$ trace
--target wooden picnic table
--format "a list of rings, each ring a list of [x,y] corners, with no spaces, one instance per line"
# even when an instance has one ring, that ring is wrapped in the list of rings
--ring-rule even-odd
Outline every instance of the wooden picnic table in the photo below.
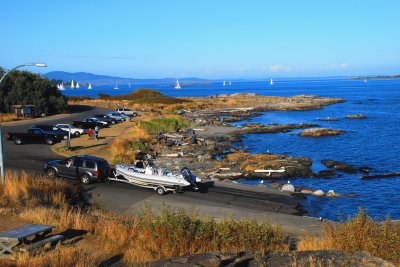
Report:
[[[7,256],[13,253],[14,248],[20,245],[24,245],[31,244],[29,245],[37,244],[39,245],[51,242],[56,240],[60,240],[63,236],[54,236],[46,239],[46,235],[52,232],[54,226],[48,225],[34,224],[30,224],[24,226],[12,229],[6,232],[0,232],[0,256]],[[36,240],[38,239],[42,240],[35,242],[31,242]]]

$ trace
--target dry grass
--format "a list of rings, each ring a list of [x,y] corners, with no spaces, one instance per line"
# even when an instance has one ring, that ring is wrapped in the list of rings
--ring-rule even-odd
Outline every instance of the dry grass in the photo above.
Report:
[[[85,240],[74,245],[61,246],[51,252],[43,252],[29,256],[17,254],[12,265],[21,266],[89,266],[98,265],[102,261],[116,255],[123,254],[123,261],[127,263],[145,262],[191,253],[215,251],[231,252],[242,251],[266,253],[272,251],[287,251],[288,247],[281,229],[267,222],[261,223],[251,220],[237,221],[230,219],[218,222],[210,218],[202,218],[194,214],[188,214],[181,210],[173,210],[167,207],[162,208],[159,215],[154,214],[149,207],[145,207],[137,216],[118,215],[111,212],[97,209],[82,209],[76,206],[69,205],[80,192],[79,191],[69,195],[65,194],[62,198],[56,197],[59,192],[68,192],[66,185],[58,181],[39,177],[30,178],[28,174],[24,173],[7,172],[7,182],[4,190],[0,194],[0,199],[18,206],[17,214],[22,221],[55,225],[58,232],[70,229],[87,230]],[[54,186],[55,190],[50,190]]]
[[[12,113],[0,113],[0,122],[5,122],[18,120],[18,118],[16,114]]]
[[[149,135],[147,131],[135,125],[127,130],[124,137],[115,139],[111,145],[111,152],[113,159],[112,161],[115,163],[121,162],[122,163],[130,163],[134,161],[136,157],[136,151],[146,152],[146,146],[145,144],[151,140],[151,136]]]
[[[283,157],[279,155],[261,154],[248,154],[250,153],[240,151],[232,154],[228,154],[226,160],[228,164],[239,164],[239,170],[247,172],[253,171],[256,169],[277,169],[283,167],[283,163],[284,162],[280,161]]]
[[[329,224],[325,224],[322,236],[321,238],[309,237],[302,238],[298,244],[298,250],[312,250],[331,249],[342,250],[348,253],[351,253],[359,251],[367,251],[373,255],[390,261],[400,266],[400,223],[396,222],[392,222],[389,218],[382,222],[374,220],[366,214],[366,212],[360,209],[358,214],[353,218],[348,218],[347,222],[342,222],[336,226]]]

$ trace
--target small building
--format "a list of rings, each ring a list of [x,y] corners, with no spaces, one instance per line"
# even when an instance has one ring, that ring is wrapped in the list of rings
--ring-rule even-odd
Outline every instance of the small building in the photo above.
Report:
[[[18,117],[31,117],[33,112],[34,105],[29,105],[29,104],[27,105],[13,105],[12,107],[14,111],[14,112],[17,116]]]

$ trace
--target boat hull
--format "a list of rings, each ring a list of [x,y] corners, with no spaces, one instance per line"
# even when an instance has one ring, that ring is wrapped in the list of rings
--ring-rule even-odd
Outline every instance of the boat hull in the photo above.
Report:
[[[128,166],[124,165],[116,165],[116,174],[122,176],[130,182],[138,185],[147,186],[154,186],[177,187],[184,187],[192,185],[184,179],[182,175],[176,175],[170,174],[164,175],[160,175],[157,173],[149,173],[143,169]]]

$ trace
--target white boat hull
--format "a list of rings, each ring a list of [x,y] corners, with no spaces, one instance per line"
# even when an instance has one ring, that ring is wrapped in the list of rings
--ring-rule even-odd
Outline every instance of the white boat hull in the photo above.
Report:
[[[142,169],[124,165],[116,165],[116,174],[122,176],[130,182],[137,185],[142,186],[154,186],[177,187],[185,187],[191,185],[182,175],[174,175],[170,173],[166,174],[161,174],[154,172],[150,173],[149,170]]]

